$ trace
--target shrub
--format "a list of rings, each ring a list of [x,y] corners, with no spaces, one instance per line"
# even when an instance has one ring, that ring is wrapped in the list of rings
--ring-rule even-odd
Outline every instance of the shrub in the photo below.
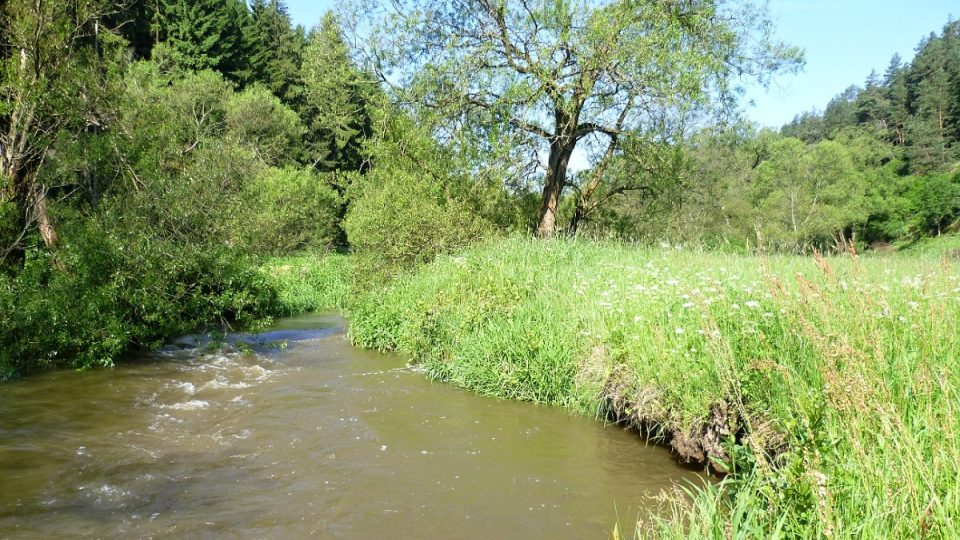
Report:
[[[430,261],[439,254],[452,252],[483,238],[490,228],[487,222],[475,213],[464,203],[449,196],[439,181],[405,172],[381,169],[366,176],[360,185],[355,187],[357,193],[351,202],[344,223],[347,238],[357,257],[357,270],[364,275],[375,277],[385,277]]]
[[[325,181],[323,177],[311,170],[299,168],[288,167],[281,169],[268,168],[246,184],[245,191],[245,209],[239,222],[235,224],[243,246],[257,253],[270,254],[283,254],[306,249],[326,249],[334,246],[338,233],[337,220],[342,204],[341,197]]]
[[[30,250],[23,270],[0,284],[0,343],[4,344],[0,357],[0,375],[10,376],[14,372],[25,373],[58,366],[82,368],[111,365],[113,358],[130,347],[153,347],[169,336],[185,333],[215,322],[249,325],[262,321],[278,305],[276,292],[250,259],[229,248],[179,244],[105,221],[77,217],[61,221],[63,242],[55,256],[40,250]]]

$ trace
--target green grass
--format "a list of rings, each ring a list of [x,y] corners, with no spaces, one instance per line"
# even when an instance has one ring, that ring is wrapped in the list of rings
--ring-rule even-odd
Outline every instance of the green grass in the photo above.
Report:
[[[960,536],[960,275],[958,264],[935,256],[850,258],[754,257],[580,242],[512,239],[478,247],[458,257],[447,257],[358,299],[350,308],[352,339],[361,346],[402,352],[424,365],[432,376],[487,394],[559,405],[591,415],[613,415],[661,437],[687,456],[709,458],[715,468],[733,472],[721,485],[688,496],[670,496],[663,519],[643,524],[643,531],[666,538],[944,538]]]
[[[902,249],[899,253],[903,255],[912,256],[943,257],[956,257],[952,254],[960,251],[960,234],[953,234],[934,237],[924,238]]]
[[[350,281],[352,262],[348,256],[333,254],[314,255],[305,254],[301,255],[272,258],[259,269],[267,278],[271,286],[277,291],[278,302],[273,315],[282,316],[296,315],[312,311],[341,310],[345,307],[351,290]]]

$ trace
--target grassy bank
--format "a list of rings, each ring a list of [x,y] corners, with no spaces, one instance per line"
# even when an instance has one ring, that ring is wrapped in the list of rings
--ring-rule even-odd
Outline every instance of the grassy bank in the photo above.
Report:
[[[267,277],[268,282],[277,295],[277,301],[270,312],[271,316],[291,316],[313,311],[343,310],[346,306],[351,288],[350,281],[353,261],[346,255],[328,254],[323,256],[305,255],[272,258],[260,267],[260,272]]]
[[[960,534],[960,346],[960,273],[956,264],[938,256],[851,258],[750,257],[570,242],[540,242],[514,239],[472,250],[461,257],[446,258],[357,301],[351,309],[351,336],[361,346],[404,352],[423,364],[433,376],[487,394],[554,404],[632,424],[674,447],[685,459],[708,461],[715,470],[733,472],[719,488],[697,494],[692,505],[677,496],[663,522],[644,525],[668,537],[951,537]]]

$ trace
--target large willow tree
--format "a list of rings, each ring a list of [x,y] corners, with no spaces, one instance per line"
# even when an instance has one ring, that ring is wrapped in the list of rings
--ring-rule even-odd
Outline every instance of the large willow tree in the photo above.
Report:
[[[531,146],[546,164],[537,229],[542,236],[552,236],[558,228],[558,207],[565,188],[571,184],[567,173],[579,144],[591,167],[591,176],[580,184],[575,219],[589,211],[608,164],[620,151],[627,136],[660,144],[671,139],[670,127],[693,110],[729,108],[741,80],[758,79],[764,83],[771,74],[800,65],[800,51],[773,41],[765,10],[743,1],[703,0],[413,0],[393,2],[374,30],[373,56],[386,80],[401,84],[407,101],[431,109],[453,129],[469,128],[472,122],[495,122],[538,144]],[[634,186],[622,185],[616,189],[624,193]]]
[[[39,172],[56,140],[67,131],[76,132],[99,125],[96,108],[102,83],[98,53],[102,53],[102,41],[109,36],[105,31],[101,34],[101,20],[112,12],[111,2],[104,0],[0,0],[0,264],[9,258],[22,259],[24,235],[36,228],[48,246],[52,246],[58,237],[47,208],[48,187],[38,179]]]

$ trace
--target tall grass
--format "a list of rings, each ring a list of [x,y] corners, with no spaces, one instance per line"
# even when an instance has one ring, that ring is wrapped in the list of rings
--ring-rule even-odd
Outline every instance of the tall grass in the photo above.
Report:
[[[645,533],[670,538],[743,538],[752,537],[905,538],[960,537],[960,274],[957,263],[936,256],[855,258],[755,257],[577,242],[512,239],[477,248],[459,257],[447,257],[360,299],[351,307],[351,337],[361,346],[402,351],[424,365],[432,376],[487,394],[565,406],[587,414],[614,416],[672,444],[683,457],[707,460],[714,469],[731,473],[722,484],[685,496],[669,497],[664,517],[642,525]]]
[[[342,310],[346,305],[351,289],[350,283],[352,267],[352,262],[348,256],[333,254],[325,254],[319,255],[304,254],[300,255],[270,258],[259,270],[267,277],[268,282],[277,292],[277,304],[273,309],[273,315],[282,316],[296,315],[311,311]]]

